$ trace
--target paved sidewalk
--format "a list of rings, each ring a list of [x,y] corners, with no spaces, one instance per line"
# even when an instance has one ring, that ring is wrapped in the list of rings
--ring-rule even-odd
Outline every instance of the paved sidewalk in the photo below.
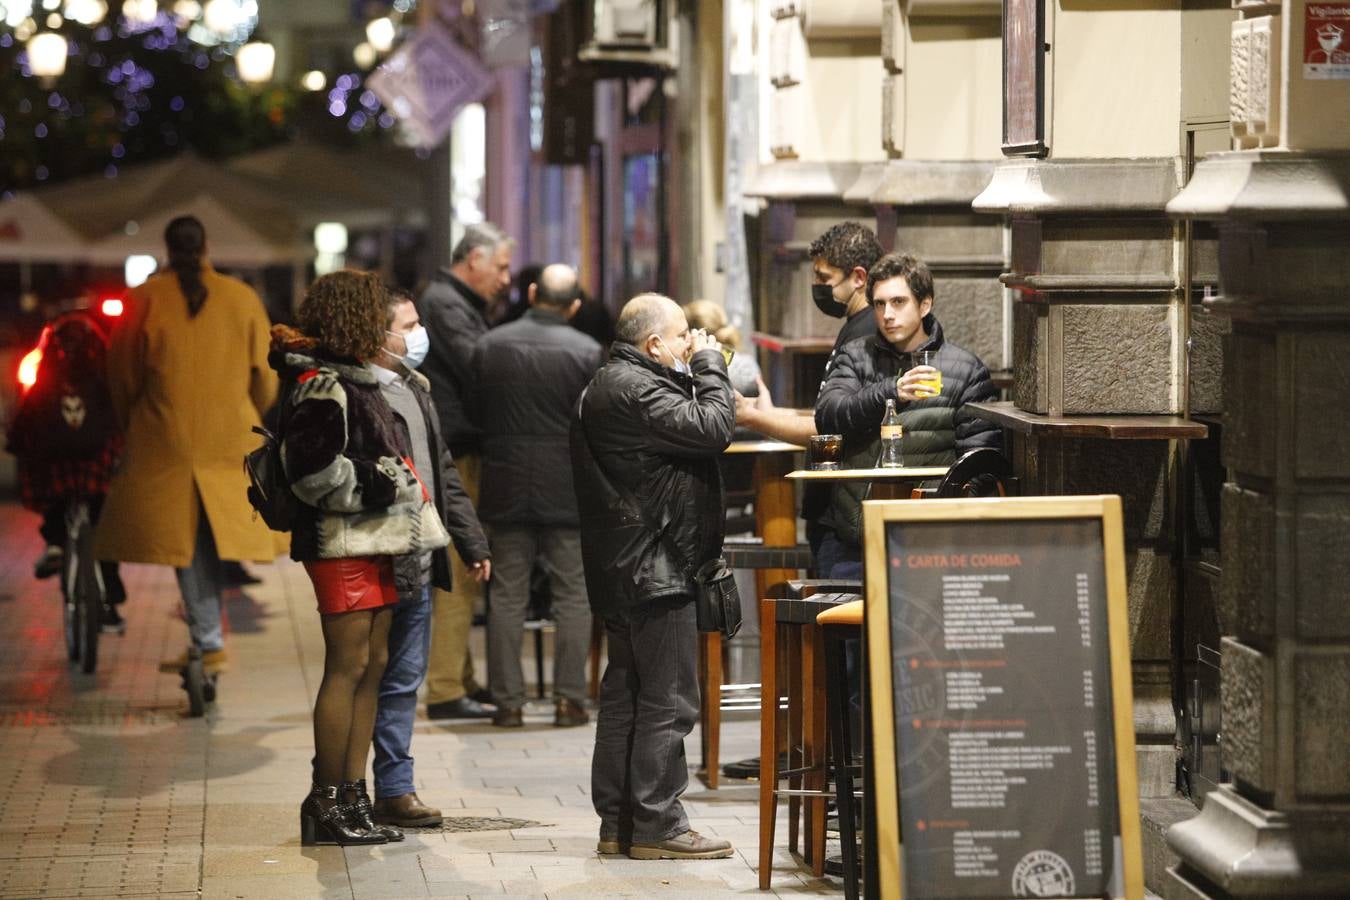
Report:
[[[33,581],[30,567],[39,550],[35,516],[5,503],[0,506],[0,611],[9,627],[0,636],[0,897],[383,898],[461,896],[760,896],[754,864],[757,839],[756,787],[739,781],[712,793],[695,780],[685,798],[695,828],[733,840],[738,853],[727,861],[641,862],[594,855],[597,825],[588,797],[592,728],[555,729],[548,703],[527,709],[527,728],[511,732],[480,725],[420,722],[414,743],[420,796],[441,808],[457,827],[499,826],[497,830],[410,832],[407,842],[374,848],[300,848],[297,806],[307,790],[311,751],[310,708],[322,668],[322,643],[308,579],[294,563],[252,567],[265,581],[227,601],[233,669],[221,678],[219,701],[206,719],[190,720],[177,677],[158,673],[158,660],[179,652],[187,641],[170,569],[126,566],[128,632],[102,638],[97,674],[79,675],[66,664],[55,581]],[[839,895],[838,882],[812,880],[784,850],[775,857],[775,895]],[[723,760],[757,753],[757,723],[739,720],[723,725]],[[690,762],[698,757],[697,730],[687,744]]]

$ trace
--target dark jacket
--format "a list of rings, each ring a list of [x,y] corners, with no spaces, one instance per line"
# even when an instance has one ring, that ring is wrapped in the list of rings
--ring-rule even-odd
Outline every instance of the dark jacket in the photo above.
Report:
[[[492,330],[479,341],[473,356],[468,411],[483,431],[479,517],[487,523],[507,525],[578,527],[579,521],[569,456],[569,433],[578,397],[603,361],[599,343],[571,327],[561,314],[534,307],[518,320]]]
[[[843,347],[855,340],[876,333],[877,328],[874,315],[869,306],[847,318],[836,337],[835,342],[826,361],[821,382],[818,388],[818,396],[835,364]],[[828,509],[832,493],[830,485],[808,481],[802,488],[801,517],[809,523],[816,523]]]
[[[487,302],[446,270],[442,270],[433,279],[415,303],[419,317],[428,332],[430,350],[419,371],[430,381],[436,410],[439,415],[443,439],[456,456],[479,451],[481,435],[478,426],[471,421],[464,406],[470,382],[470,365],[475,343],[488,331]]]
[[[439,422],[434,410],[428,380],[417,372],[407,372],[405,383],[420,407],[425,422],[430,445],[429,457],[437,461],[428,486],[444,524],[462,560],[471,564],[490,557],[489,545],[471,501],[464,488],[451,454],[441,437]],[[415,594],[420,591],[422,572],[419,555],[408,555],[395,559],[395,574],[396,586],[401,597]],[[432,552],[431,584],[449,592],[453,586],[448,547]],[[391,409],[403,446],[411,449],[411,430],[397,410]]]
[[[703,350],[691,358],[692,377],[664,368],[625,343],[613,345],[609,361],[592,380],[580,403],[580,421],[571,429],[572,460],[581,524],[582,551],[591,608],[598,615],[611,615],[637,604],[678,596],[692,597],[692,570],[721,553],[724,521],[724,499],[718,462],[734,431],[734,399],[721,353]],[[657,523],[684,558],[678,560],[646,522]],[[642,506],[643,518],[624,501],[614,485],[623,485]]]
[[[394,418],[368,365],[321,355],[315,351],[282,344],[276,336],[269,360],[285,386],[280,414],[281,452],[284,469],[292,490],[301,501],[291,536],[291,557],[299,561],[372,555],[398,555],[412,551],[417,544],[423,490],[406,461]]]
[[[819,434],[836,433],[844,436],[844,467],[873,467],[878,459],[880,425],[887,399],[894,400],[903,426],[902,450],[906,466],[934,466],[950,464],[963,452],[981,447],[1002,447],[1001,429],[967,409],[965,404],[996,399],[997,391],[984,364],[971,352],[944,340],[940,324],[930,313],[923,322],[931,338],[916,350],[937,351],[935,366],[943,373],[942,392],[936,397],[913,402],[901,402],[896,391],[897,378],[916,364],[913,353],[897,352],[879,332],[852,342],[842,348],[820,392],[814,413]],[[867,491],[868,483],[842,483],[833,489],[830,505],[821,520],[845,543],[861,543],[861,503]]]

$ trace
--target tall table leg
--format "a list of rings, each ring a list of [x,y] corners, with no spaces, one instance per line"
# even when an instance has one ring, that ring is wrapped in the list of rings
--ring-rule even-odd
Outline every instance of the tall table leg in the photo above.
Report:
[[[757,532],[766,547],[795,547],[797,534],[795,487],[785,477],[792,469],[794,455],[789,453],[761,453],[755,457],[753,476],[756,494],[755,509]],[[757,597],[767,597],[771,586],[796,577],[796,569],[762,569],[755,572]]]
[[[774,601],[760,600],[761,656],[761,735],[759,793],[759,889],[769,889],[772,870],[773,848],[776,819],[778,775],[777,768],[779,738],[778,731],[778,708],[779,702],[777,626]]]

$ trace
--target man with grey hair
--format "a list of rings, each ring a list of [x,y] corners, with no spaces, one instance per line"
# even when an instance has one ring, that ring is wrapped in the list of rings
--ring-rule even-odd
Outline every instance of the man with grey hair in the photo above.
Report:
[[[732,439],[735,413],[734,397],[718,342],[702,331],[690,331],[683,310],[668,297],[645,293],[630,300],[621,313],[610,358],[583,393],[571,434],[572,465],[581,523],[582,553],[591,610],[604,619],[610,656],[601,689],[592,772],[592,802],[600,818],[598,853],[626,853],[632,859],[713,859],[732,855],[731,843],[693,832],[679,798],[689,783],[683,743],[698,719],[697,631],[692,572],[721,553],[725,507],[718,459]]]
[[[451,452],[465,489],[474,504],[478,505],[481,432],[468,416],[465,405],[471,376],[470,367],[475,342],[488,331],[487,314],[496,298],[510,286],[513,240],[491,223],[470,224],[453,250],[451,267],[439,271],[416,302],[417,313],[427,330],[431,348],[421,370],[430,382],[443,437]],[[481,595],[481,585],[452,557],[454,591],[434,591],[432,637],[426,684],[427,716],[432,719],[487,718],[493,714],[489,693],[475,682],[468,641],[474,606]]]
[[[533,570],[537,563],[548,579],[556,634],[553,686],[556,726],[579,726],[587,723],[585,673],[591,625],[580,552],[579,521],[569,462],[569,429],[577,399],[602,362],[601,345],[567,324],[581,304],[578,274],[569,266],[556,264],[545,267],[528,292],[529,309],[520,319],[494,329],[480,339],[473,356],[469,411],[483,431],[482,499],[478,515],[488,525],[495,564],[487,629],[489,680],[497,710],[492,723],[500,727],[522,727],[525,687],[521,663],[521,644]]]

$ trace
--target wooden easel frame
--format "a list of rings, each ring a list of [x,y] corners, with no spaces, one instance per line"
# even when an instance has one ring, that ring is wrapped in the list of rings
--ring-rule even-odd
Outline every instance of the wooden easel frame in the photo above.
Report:
[[[1124,894],[1112,900],[1142,900],[1144,895],[1139,812],[1121,499],[1114,495],[1062,497],[994,498],[910,501],[870,501],[863,504],[868,661],[875,781],[872,787],[876,805],[879,895],[884,900],[900,900],[903,894],[900,827],[893,703],[893,674],[889,602],[889,570],[886,557],[886,524],[892,522],[934,522],[1099,519],[1102,527],[1115,758],[1118,823],[1122,849]]]

